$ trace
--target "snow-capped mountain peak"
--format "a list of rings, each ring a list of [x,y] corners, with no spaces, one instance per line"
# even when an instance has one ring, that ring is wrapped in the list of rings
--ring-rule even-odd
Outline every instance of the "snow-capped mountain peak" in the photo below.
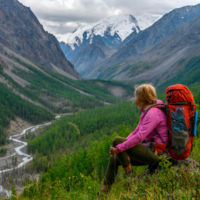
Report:
[[[137,18],[137,22],[141,30],[144,30],[152,25],[162,17],[162,15],[141,15],[143,16],[138,16]]]
[[[122,41],[129,35],[134,31],[138,32],[147,28],[150,26],[162,16],[146,16],[148,15],[138,17],[137,19],[133,16],[129,14],[124,14],[126,15],[118,15],[109,17],[101,20],[95,23],[85,26],[81,26],[78,28],[72,33],[67,33],[63,35],[59,35],[58,38],[59,41],[69,45],[72,49],[73,51],[75,48],[75,44],[79,46],[83,41],[84,39],[88,40],[89,39],[91,44],[92,43],[94,35],[96,36],[98,35],[102,37],[106,34],[113,36],[117,34],[121,40]]]

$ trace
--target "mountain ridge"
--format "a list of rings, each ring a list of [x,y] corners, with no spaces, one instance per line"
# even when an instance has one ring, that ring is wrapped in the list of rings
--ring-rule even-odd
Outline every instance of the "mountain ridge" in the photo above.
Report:
[[[117,66],[119,71],[124,69],[125,65],[128,67],[129,60],[137,58],[137,54],[141,53],[147,49],[155,45],[164,38],[169,35],[179,27],[187,22],[199,14],[200,14],[200,4],[194,6],[186,6],[178,9],[174,9],[174,10],[166,14],[160,19],[156,22],[150,27],[146,29],[138,35],[121,49],[115,53],[109,58],[100,65],[95,68],[84,78],[104,78],[109,79],[107,75],[111,70]],[[126,76],[120,77],[116,71],[116,75],[109,78],[116,79],[121,80],[127,77]]]
[[[89,58],[91,54],[87,51],[89,45],[92,49],[92,45],[96,50],[95,42],[100,40],[110,47],[109,48],[113,50],[109,52],[109,56],[105,56],[104,59],[101,59],[101,63],[103,61],[124,46],[131,39],[136,36],[144,29],[148,27],[157,20],[160,16],[153,15],[151,16],[144,16],[136,18],[131,15],[127,15],[111,16],[113,17],[106,18],[99,21],[94,24],[87,26],[80,27],[72,33],[68,33],[59,39],[63,41],[67,41],[67,43],[63,42],[60,42],[61,49],[62,49],[66,57],[75,65],[75,69],[79,72],[81,76],[85,76],[88,70],[92,70],[91,67],[100,64],[99,56],[91,57],[91,62],[88,58],[86,63],[85,57]],[[102,49],[99,49],[99,51],[103,51],[104,55],[108,53]],[[130,34],[132,32],[132,36],[127,38]]]
[[[61,49],[57,40],[53,35],[45,31],[39,21],[31,10],[31,9],[25,6],[17,0],[0,0],[0,33],[0,43],[12,50],[33,61],[50,69],[53,69],[51,63],[55,65],[64,71],[70,74],[76,78],[80,78],[79,74],[74,70],[74,66],[65,58],[64,54]]]
[[[107,32],[112,36],[114,36],[116,32],[117,33],[122,42],[129,34],[135,31],[138,32],[145,29],[155,22],[160,16],[158,16],[154,15],[149,17],[149,16],[138,17],[138,21],[133,15],[129,14],[124,14],[126,15],[113,16],[103,19],[91,25],[85,26],[81,26],[71,33],[68,33],[64,35],[58,37],[58,38],[60,42],[64,42],[65,44],[69,44],[72,48],[74,51],[74,44],[79,45],[83,42],[84,36],[85,33],[86,35],[86,39],[91,39],[90,43],[94,42],[91,40],[93,40],[92,35],[98,35],[102,37],[106,34],[104,33]]]

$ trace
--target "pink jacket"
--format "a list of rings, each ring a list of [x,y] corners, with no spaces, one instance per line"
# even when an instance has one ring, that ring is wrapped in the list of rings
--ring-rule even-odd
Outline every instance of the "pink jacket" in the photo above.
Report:
[[[157,136],[154,140],[154,142],[163,143],[162,139],[158,136],[154,130],[155,129],[156,129],[166,143],[168,140],[168,135],[167,118],[164,113],[163,111],[158,108],[152,108],[146,113],[142,108],[141,110],[142,112],[139,123],[135,130],[127,137],[128,140],[122,143],[117,145],[116,147],[119,153],[131,148],[137,145],[143,141],[144,140],[151,142],[153,137],[157,135]],[[157,104],[164,104],[161,100],[157,100]]]

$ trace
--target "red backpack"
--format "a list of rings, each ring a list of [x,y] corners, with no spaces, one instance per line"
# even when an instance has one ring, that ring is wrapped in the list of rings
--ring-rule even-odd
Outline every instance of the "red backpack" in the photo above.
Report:
[[[162,109],[165,113],[167,117],[168,124],[169,140],[167,144],[164,141],[160,135],[156,130],[158,136],[163,140],[164,144],[155,143],[154,145],[153,152],[157,151],[159,155],[167,151],[173,159],[180,160],[185,160],[189,155],[192,147],[192,143],[194,139],[193,131],[194,119],[194,115],[196,108],[192,93],[190,91],[186,86],[179,84],[173,85],[168,87],[165,92],[166,94],[166,100],[167,100],[165,104],[158,104],[151,107],[157,107]]]

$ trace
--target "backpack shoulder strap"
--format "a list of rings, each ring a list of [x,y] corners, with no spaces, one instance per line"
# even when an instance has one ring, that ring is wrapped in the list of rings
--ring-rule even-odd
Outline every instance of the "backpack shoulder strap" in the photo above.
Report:
[[[148,108],[146,111],[146,113],[152,108],[160,108],[165,114],[166,105],[164,104],[154,104],[149,107]]]

